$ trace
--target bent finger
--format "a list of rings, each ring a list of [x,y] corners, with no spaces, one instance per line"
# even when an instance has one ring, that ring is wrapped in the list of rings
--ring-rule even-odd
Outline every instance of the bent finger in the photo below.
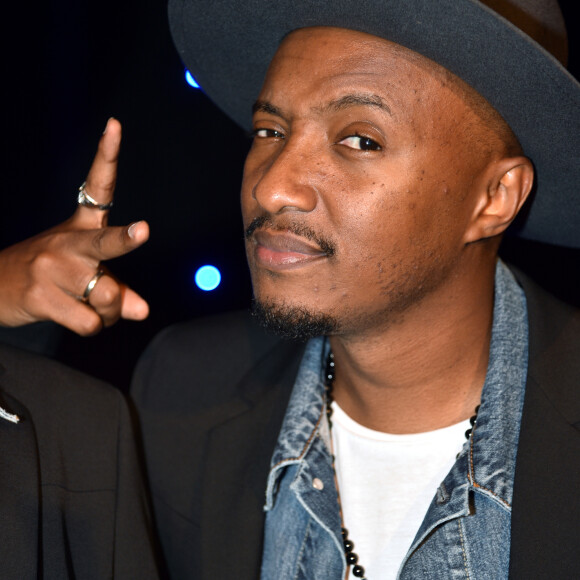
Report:
[[[128,320],[140,321],[146,319],[150,311],[148,303],[138,294],[126,285],[121,284],[121,317]]]
[[[121,285],[113,278],[109,274],[104,274],[99,278],[87,297],[86,302],[100,317],[105,327],[113,325],[121,317],[122,294]]]
[[[103,326],[103,322],[98,314],[89,306],[81,302],[75,297],[63,293],[59,297],[57,301],[51,301],[46,303],[47,315],[39,317],[54,322],[65,327],[81,336],[93,336],[102,330]]]
[[[125,284],[119,281],[116,277],[106,270],[99,270],[88,283],[91,284],[96,280],[90,291],[86,301],[98,314],[106,327],[113,325],[120,318],[139,321],[145,319],[149,313],[149,306],[147,302]],[[104,272],[101,276],[97,274]]]

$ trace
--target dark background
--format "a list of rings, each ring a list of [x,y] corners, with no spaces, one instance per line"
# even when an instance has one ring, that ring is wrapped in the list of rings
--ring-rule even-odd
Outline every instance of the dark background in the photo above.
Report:
[[[243,160],[250,142],[244,133],[213,106],[203,94],[184,83],[184,70],[171,43],[167,24],[165,0],[100,0],[96,2],[73,0],[13,2],[2,8],[3,88],[4,113],[0,224],[0,248],[16,242],[66,219],[75,209],[76,191],[88,171],[100,135],[110,115],[123,122],[123,146],[112,224],[125,224],[144,218],[151,224],[151,240],[137,252],[109,263],[110,267],[150,302],[151,317],[143,323],[122,322],[95,337],[81,338],[48,322],[0,333],[3,339],[47,354],[126,389],[138,354],[162,327],[179,320],[248,306],[251,294],[243,246],[238,196]],[[579,252],[509,239],[502,253],[563,299],[580,305],[578,286]],[[202,292],[192,282],[196,268],[208,262],[222,269],[222,284],[214,292]],[[578,23],[571,19],[575,0],[561,2],[568,21],[570,41],[570,70],[579,78]]]

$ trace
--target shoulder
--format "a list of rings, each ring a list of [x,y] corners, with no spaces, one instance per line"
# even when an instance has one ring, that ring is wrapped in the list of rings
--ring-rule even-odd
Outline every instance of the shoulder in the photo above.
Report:
[[[541,325],[546,332],[549,328],[553,328],[550,334],[564,327],[569,330],[577,332],[580,331],[580,309],[572,305],[562,301],[543,288],[525,273],[515,267],[509,266],[524,291],[531,320],[535,325]]]
[[[546,291],[520,271],[514,269],[514,274],[524,290],[528,309],[529,343],[528,389],[537,388],[543,393],[543,397],[564,417],[572,424],[580,422],[580,398],[578,388],[580,381],[580,309],[561,301]]]
[[[43,484],[63,485],[68,489],[114,489],[118,484],[119,462],[130,457],[132,466],[134,462],[134,439],[132,422],[124,395],[113,386],[43,356],[1,344],[0,349],[0,405],[5,406],[7,411],[23,418],[17,429],[24,439],[26,433],[33,433],[40,459]]]
[[[560,300],[542,288],[525,274],[516,269],[512,269],[516,278],[523,289],[526,297],[530,335],[530,355],[535,358],[544,356],[549,352],[564,357],[565,361],[580,372],[580,359],[577,355],[580,344],[580,309]]]
[[[15,347],[0,343],[0,388],[9,395],[20,401],[35,415],[42,415],[49,412],[54,420],[67,419],[69,415],[74,415],[84,411],[95,417],[116,414],[116,410],[124,399],[122,395],[117,389],[106,383],[44,356],[26,351]]]
[[[266,333],[257,325],[247,311],[237,311],[203,318],[171,326],[155,338],[142,356],[137,367],[132,389],[132,395],[140,405],[161,405],[166,408],[174,402],[183,412],[190,406],[198,410],[206,405],[218,403],[231,397],[243,377],[258,366],[272,364],[302,350],[303,346],[281,340]]]
[[[173,363],[183,365],[192,357],[199,359],[205,356],[235,359],[243,358],[254,353],[258,355],[280,340],[267,334],[253,321],[248,311],[234,311],[213,316],[200,318],[170,326],[159,334],[153,341],[147,350],[143,358],[153,357],[168,359]]]

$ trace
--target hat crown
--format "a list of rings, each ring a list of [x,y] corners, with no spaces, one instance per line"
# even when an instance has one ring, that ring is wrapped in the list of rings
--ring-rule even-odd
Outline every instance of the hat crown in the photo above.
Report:
[[[565,23],[560,7],[557,0],[479,0],[483,4],[505,18],[533,39],[566,66],[568,58],[568,41]]]

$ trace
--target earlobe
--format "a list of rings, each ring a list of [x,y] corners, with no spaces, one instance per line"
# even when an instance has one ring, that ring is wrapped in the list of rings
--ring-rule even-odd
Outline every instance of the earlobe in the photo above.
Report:
[[[482,189],[480,197],[474,213],[472,223],[466,234],[465,242],[470,243],[502,234],[513,221],[525,202],[532,188],[534,177],[534,172],[532,164],[528,158],[521,156],[516,157],[504,158],[489,165],[486,171],[486,187]]]

